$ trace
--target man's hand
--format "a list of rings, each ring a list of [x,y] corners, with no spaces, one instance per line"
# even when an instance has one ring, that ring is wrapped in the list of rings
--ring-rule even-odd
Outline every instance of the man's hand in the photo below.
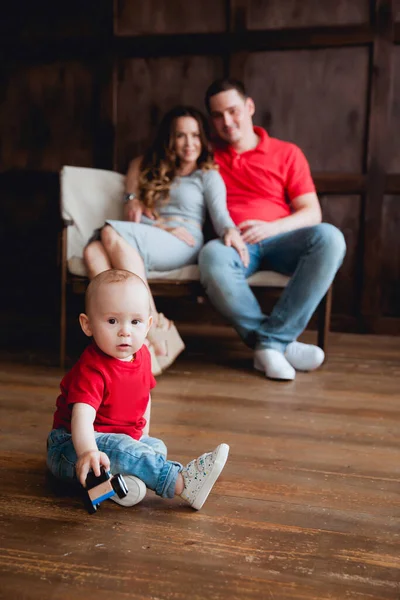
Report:
[[[110,462],[108,456],[104,453],[97,450],[89,450],[80,455],[76,464],[76,472],[79,482],[85,487],[86,482],[86,478],[90,470],[92,470],[96,476],[100,476],[101,472],[99,467],[103,466],[107,472],[110,468]]]
[[[251,244],[259,243],[265,239],[270,238],[279,234],[280,233],[278,221],[267,222],[259,220],[248,220],[239,224],[239,227],[242,233],[242,238],[246,243]]]
[[[194,247],[195,243],[195,240],[193,236],[188,232],[186,228],[179,226],[181,227],[173,227],[169,228],[161,225],[159,227],[170,233],[175,236],[179,239],[184,242],[188,245],[192,247]]]
[[[227,246],[233,247],[238,253],[242,261],[244,266],[247,268],[249,264],[249,254],[244,240],[242,236],[239,231],[235,228],[229,228],[224,235],[224,244]]]
[[[314,226],[321,222],[321,210],[316,192],[310,192],[299,196],[291,200],[291,205],[292,213],[288,216],[275,221],[267,222],[253,219],[242,222],[239,226],[244,241],[249,244],[254,244],[277,235],[305,227]]]

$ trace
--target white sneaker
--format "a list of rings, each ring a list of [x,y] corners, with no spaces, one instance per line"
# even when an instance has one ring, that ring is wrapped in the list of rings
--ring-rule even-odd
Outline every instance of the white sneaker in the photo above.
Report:
[[[294,341],[288,345],[285,352],[285,356],[289,363],[298,371],[312,371],[321,366],[324,361],[325,357],[324,351],[317,346]]]
[[[184,483],[184,489],[181,495],[194,509],[198,510],[202,507],[219,476],[227,460],[229,451],[229,445],[222,443],[212,452],[206,453],[196,459],[191,461],[182,471]]]
[[[126,507],[131,507],[137,504],[142,501],[146,494],[147,489],[145,483],[137,477],[130,475],[122,475],[125,481],[128,488],[128,494],[123,498],[119,498],[117,494],[116,494],[109,499],[120,505]]]
[[[294,369],[285,357],[283,353],[275,349],[265,348],[266,349],[255,350],[254,355],[254,368],[265,373],[268,378],[278,380],[294,380],[296,374]]]

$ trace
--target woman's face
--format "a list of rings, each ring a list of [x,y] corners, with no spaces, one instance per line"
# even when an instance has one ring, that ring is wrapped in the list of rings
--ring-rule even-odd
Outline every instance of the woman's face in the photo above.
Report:
[[[202,147],[198,122],[197,122],[195,118],[188,116],[181,117],[178,117],[175,122],[174,141],[174,149],[181,162],[181,165],[195,163],[201,154]]]

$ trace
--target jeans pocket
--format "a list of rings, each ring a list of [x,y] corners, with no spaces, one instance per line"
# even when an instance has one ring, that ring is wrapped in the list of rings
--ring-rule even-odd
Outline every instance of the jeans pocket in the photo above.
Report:
[[[51,473],[58,479],[68,480],[72,480],[76,479],[75,463],[71,461],[69,457],[62,453],[58,452],[49,452],[47,456],[47,465]]]
[[[73,436],[64,429],[54,429],[48,434],[47,445],[48,449],[52,448],[55,445],[59,446],[67,442],[71,441],[72,437]]]
[[[52,474],[57,478],[62,479],[75,479],[76,477],[75,472],[76,454],[73,446],[71,434],[64,430],[58,429],[49,433],[48,440],[47,465]]]

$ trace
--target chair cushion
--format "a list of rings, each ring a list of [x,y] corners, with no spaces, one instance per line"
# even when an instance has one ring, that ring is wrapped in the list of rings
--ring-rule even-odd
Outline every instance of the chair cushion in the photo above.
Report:
[[[124,176],[115,172],[97,169],[64,166],[61,172],[61,213],[64,220],[74,222],[68,227],[67,240],[67,260],[74,258],[82,258],[83,250],[95,229],[101,227],[107,219],[121,219],[123,211]]]
[[[150,282],[155,280],[160,281],[182,282],[187,281],[197,281],[200,279],[199,274],[199,269],[197,265],[190,265],[181,268],[166,272],[159,272],[155,271],[148,274],[148,278]],[[260,271],[251,276],[248,280],[249,284],[255,287],[286,287],[289,278],[276,272],[270,271]],[[83,259],[76,257],[72,257],[68,262],[68,269],[71,274],[79,276],[86,277],[87,275]]]

